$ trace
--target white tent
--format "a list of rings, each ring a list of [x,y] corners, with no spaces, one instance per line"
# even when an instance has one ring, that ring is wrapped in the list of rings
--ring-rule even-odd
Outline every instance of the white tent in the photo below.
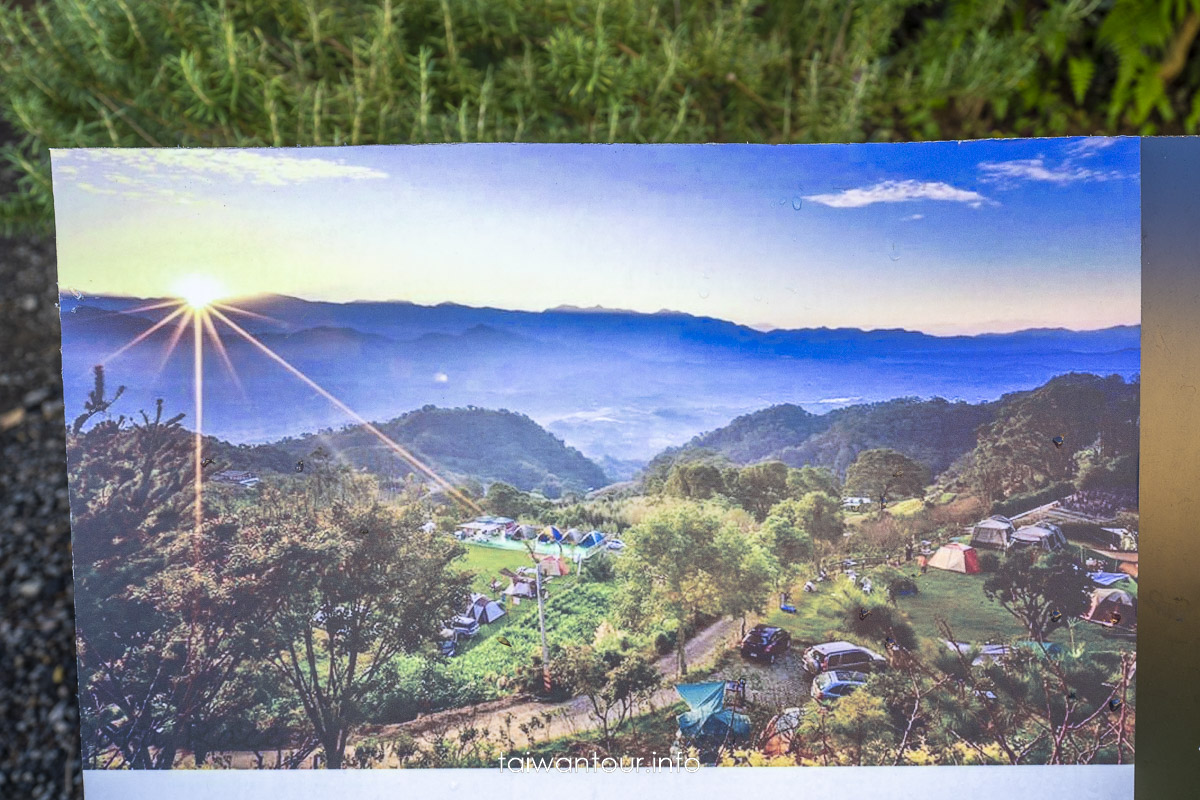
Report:
[[[529,580],[514,580],[507,588],[502,591],[504,595],[514,598],[537,598],[535,581]]]
[[[1011,545],[1015,527],[1011,520],[1001,515],[995,515],[976,523],[972,531],[971,546],[978,547],[1005,550]]]
[[[466,612],[482,625],[493,622],[505,615],[504,609],[495,601],[485,595],[476,593],[471,595],[470,606]]]
[[[1058,526],[1047,522],[1042,522],[1035,526],[1025,526],[1017,530],[1012,537],[1014,546],[1033,546],[1047,551],[1056,550],[1066,546],[1067,541]]]

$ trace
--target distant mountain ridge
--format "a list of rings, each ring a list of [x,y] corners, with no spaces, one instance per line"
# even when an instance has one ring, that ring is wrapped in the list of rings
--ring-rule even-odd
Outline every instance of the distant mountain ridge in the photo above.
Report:
[[[739,416],[776,405],[790,404],[816,415],[846,406],[910,397],[977,403],[1038,386],[1056,375],[1074,371],[1130,376],[1140,371],[1139,326],[1125,326],[1085,332],[1049,329],[1003,334],[943,337],[905,330],[807,329],[762,331],[723,320],[671,312],[648,314],[604,309],[517,311],[446,304],[426,306],[401,301],[334,303],[271,295],[236,302],[256,317],[227,312],[243,329],[366,419],[388,419],[422,406],[504,408],[521,412],[592,459],[612,459],[626,475],[632,465]],[[205,422],[206,431],[234,442],[264,442],[355,422],[319,393],[217,320],[223,343],[244,392],[231,380],[223,360],[204,346]],[[90,388],[90,369],[162,319],[170,309],[118,313],[152,303],[150,299],[62,294],[65,398],[69,411],[81,407]],[[162,360],[175,325],[169,323],[107,364],[111,383],[127,386],[127,400],[150,409],[156,397],[165,397],[168,406],[187,410],[192,404],[191,336],[184,336],[170,359]]]
[[[829,468],[841,476],[862,450],[892,448],[927,466],[936,477],[976,450],[982,438],[1022,439],[1039,458],[1059,450],[1050,442],[1056,431],[1070,438],[1070,453],[1086,446],[1116,418],[1125,420],[1123,431],[1136,423],[1137,386],[1120,378],[1068,372],[1029,390],[1009,393],[996,400],[973,404],[942,399],[898,398],[889,401],[845,407],[817,416],[793,405],[777,405],[735,418],[727,425],[692,438],[685,446],[666,449],[652,461],[660,471],[667,462],[712,452],[740,465],[776,459],[794,467],[809,465]],[[1106,431],[1110,446],[1116,439],[1115,426]],[[1136,450],[1136,435],[1133,444],[1121,443],[1125,451]],[[1034,488],[1029,483],[1018,485],[1017,492]]]

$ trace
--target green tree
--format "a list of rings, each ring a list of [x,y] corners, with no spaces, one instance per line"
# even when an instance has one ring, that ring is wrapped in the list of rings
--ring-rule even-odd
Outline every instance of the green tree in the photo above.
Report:
[[[422,515],[414,508],[397,511],[366,500],[371,494],[363,479],[354,479],[347,491],[355,500],[320,510],[308,525],[307,545],[324,553],[322,560],[293,576],[288,593],[277,600],[279,610],[264,633],[270,639],[270,665],[301,701],[330,768],[341,767],[349,735],[367,716],[364,701],[387,693],[396,673],[386,667],[397,654],[418,651],[436,637],[445,620],[467,597],[469,576],[451,565],[463,548],[439,533],[421,531]]]
[[[749,511],[760,521],[764,519],[772,507],[787,497],[789,468],[781,461],[769,461],[744,467],[739,471],[731,489],[734,499],[744,508]]]
[[[923,465],[894,450],[883,448],[862,451],[847,470],[845,490],[849,495],[871,497],[877,504],[881,515],[889,502],[894,499],[911,496],[920,493],[929,481],[928,469]]]
[[[829,715],[828,726],[834,741],[834,747],[845,755],[844,762],[856,766],[863,765],[869,746],[878,742],[877,749],[881,752],[886,752],[890,745],[891,733],[888,716],[882,699],[871,692],[860,689],[837,701]]]
[[[841,487],[836,475],[830,469],[806,465],[802,467],[789,469],[787,475],[787,488],[789,496],[796,498],[801,498],[811,492],[819,492],[836,497],[841,497]]]
[[[712,463],[701,461],[677,462],[670,471],[663,488],[666,493],[682,498],[704,500],[726,492],[724,477],[720,467]]]
[[[532,511],[533,505],[529,496],[525,493],[507,483],[498,481],[491,484],[488,488],[485,503],[488,510],[493,514],[514,519],[518,519]]]
[[[676,639],[677,666],[680,675],[686,674],[685,634],[699,613],[719,613],[724,608],[718,589],[716,571],[721,568],[715,541],[722,525],[720,518],[710,510],[692,503],[680,503],[654,512],[627,532],[625,538],[630,547],[618,562],[618,571],[623,579],[622,590],[627,607],[643,612],[637,615],[642,621],[654,619],[653,609],[675,621],[680,632]]]
[[[555,661],[555,669],[563,682],[574,694],[586,697],[591,707],[591,713],[600,725],[605,747],[611,749],[613,733],[634,713],[636,704],[647,697],[660,685],[661,676],[653,663],[635,649],[624,647],[594,647],[590,645],[571,645],[564,648]]]
[[[256,632],[269,621],[277,597],[288,585],[280,570],[304,567],[305,561],[296,554],[260,545],[257,527],[206,510],[196,528],[193,437],[179,426],[183,414],[164,420],[161,400],[153,417],[143,413],[141,423],[126,425],[125,419],[105,420],[84,431],[85,419],[67,432],[67,451],[72,499],[77,590],[77,620],[84,758],[92,763],[103,753],[116,753],[121,765],[132,768],[171,768],[181,747],[193,750],[198,763],[203,763],[211,734],[251,701],[239,679],[243,667],[261,653]],[[104,395],[98,370],[96,396]]]
[[[1087,573],[1069,554],[1062,552],[1041,556],[1034,552],[1017,551],[1006,556],[997,570],[990,575],[984,583],[983,590],[988,599],[997,603],[1023,623],[1035,641],[1044,642],[1050,633],[1086,611],[1092,585]]]
[[[784,570],[793,570],[802,563],[810,559],[813,551],[811,535],[803,525],[803,515],[799,507],[800,501],[789,499],[776,504],[763,522],[761,530],[771,552]]]
[[[747,614],[761,612],[776,574],[776,565],[758,531],[741,529],[734,525],[726,523],[720,530],[714,540],[715,555],[717,560],[715,574],[721,607],[720,613],[741,618],[741,635],[745,636]]]

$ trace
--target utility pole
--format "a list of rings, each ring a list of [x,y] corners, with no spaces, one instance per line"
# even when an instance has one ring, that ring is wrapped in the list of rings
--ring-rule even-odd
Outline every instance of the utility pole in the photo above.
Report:
[[[540,564],[535,558],[535,570],[539,623],[541,638],[541,645],[543,680],[543,687],[545,692],[549,693],[551,689],[551,680],[549,668],[549,661],[544,612],[544,603],[542,589],[542,578]]]

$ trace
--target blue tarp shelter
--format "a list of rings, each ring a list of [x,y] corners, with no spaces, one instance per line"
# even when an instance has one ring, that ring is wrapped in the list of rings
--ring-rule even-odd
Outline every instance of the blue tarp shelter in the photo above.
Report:
[[[1093,582],[1103,586],[1109,586],[1117,582],[1128,579],[1131,577],[1123,573],[1113,573],[1100,571],[1100,572],[1089,573],[1089,576]]]
[[[748,739],[750,732],[750,721],[748,716],[724,708],[725,681],[717,681],[697,684],[676,685],[676,690],[691,709],[677,717],[680,732],[686,739],[703,739],[720,742],[730,739]]]

